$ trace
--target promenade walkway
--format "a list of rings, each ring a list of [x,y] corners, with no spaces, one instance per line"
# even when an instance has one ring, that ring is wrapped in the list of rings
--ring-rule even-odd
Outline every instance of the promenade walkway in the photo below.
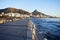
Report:
[[[8,22],[4,24],[0,24],[0,40],[27,40],[28,36],[27,38],[28,34],[27,36],[28,25],[28,21],[30,20],[26,19],[20,19],[20,20],[12,22]]]

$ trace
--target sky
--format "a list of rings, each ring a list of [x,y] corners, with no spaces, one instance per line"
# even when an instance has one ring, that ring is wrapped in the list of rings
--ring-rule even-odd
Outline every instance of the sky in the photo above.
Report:
[[[5,9],[3,8],[11,7],[21,9],[25,10],[29,12],[32,12],[36,9],[41,12],[45,14],[53,16],[57,16],[60,17],[60,0],[0,0],[0,9]]]

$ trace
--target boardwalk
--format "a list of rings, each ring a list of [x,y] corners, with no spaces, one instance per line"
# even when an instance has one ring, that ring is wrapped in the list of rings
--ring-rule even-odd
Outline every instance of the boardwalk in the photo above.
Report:
[[[27,35],[28,23],[28,19],[23,19],[13,22],[9,22],[4,24],[0,24],[0,40],[27,40]]]

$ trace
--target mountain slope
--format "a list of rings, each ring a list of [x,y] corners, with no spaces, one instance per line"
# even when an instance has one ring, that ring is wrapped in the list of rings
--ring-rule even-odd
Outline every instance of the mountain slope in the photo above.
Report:
[[[4,12],[5,13],[10,13],[8,12],[16,13],[27,14],[29,15],[30,13],[26,11],[21,9],[11,8],[7,8],[3,9],[0,9],[0,13]]]
[[[36,10],[35,9],[32,13],[33,16],[34,14],[36,18],[37,14],[39,17],[44,18],[52,18],[54,16],[47,15],[43,13]]]

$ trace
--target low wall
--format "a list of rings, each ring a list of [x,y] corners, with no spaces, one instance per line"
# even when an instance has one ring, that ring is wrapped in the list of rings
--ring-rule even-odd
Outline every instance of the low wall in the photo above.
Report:
[[[37,29],[35,25],[32,21],[33,20],[29,20],[29,26],[32,33],[32,40],[44,40],[44,38],[40,33],[38,29]]]

